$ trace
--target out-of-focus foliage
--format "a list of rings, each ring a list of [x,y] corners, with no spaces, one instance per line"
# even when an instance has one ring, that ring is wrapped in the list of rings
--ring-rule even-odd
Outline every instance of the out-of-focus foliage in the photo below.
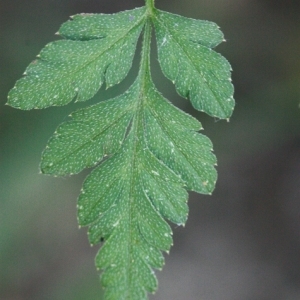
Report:
[[[299,54],[300,40],[299,3],[295,1],[237,1],[176,1],[156,0],[157,7],[172,12],[199,19],[212,19],[221,26],[228,42],[217,48],[232,64],[237,103],[234,116],[226,127],[220,122],[215,123],[201,113],[197,115],[213,142],[218,161],[219,180],[212,198],[192,196],[189,202],[191,206],[189,220],[184,230],[174,228],[174,246],[163,273],[157,273],[161,284],[158,294],[152,299],[196,299],[200,296],[205,299],[248,299],[297,300],[300,292],[300,227],[299,223],[300,147],[300,124],[299,99],[300,61]],[[86,245],[86,235],[83,230],[76,232],[75,201],[85,174],[63,180],[38,175],[37,167],[41,152],[49,136],[70,111],[79,108],[82,104],[74,104],[61,110],[55,108],[24,113],[4,106],[7,94],[28,64],[48,41],[53,39],[53,33],[71,15],[82,12],[103,12],[110,13],[142,5],[140,1],[40,1],[2,0],[0,10],[0,148],[0,297],[5,300],[46,299],[88,299],[101,299],[99,285],[92,260],[97,250]],[[161,77],[156,83],[165,96],[189,111],[186,101],[179,100],[172,85],[165,81],[158,68],[154,72]],[[102,89],[97,99],[107,99],[123,92],[132,82],[134,71],[114,93]],[[74,266],[74,259],[79,263]]]

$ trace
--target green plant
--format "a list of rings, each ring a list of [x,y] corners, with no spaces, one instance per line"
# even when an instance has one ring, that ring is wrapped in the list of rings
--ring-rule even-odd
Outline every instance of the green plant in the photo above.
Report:
[[[171,229],[165,219],[180,225],[185,224],[188,214],[187,199],[189,190],[210,195],[214,188],[217,176],[215,168],[216,159],[212,152],[212,145],[209,139],[198,132],[202,127],[196,119],[176,108],[158,92],[151,78],[150,65],[150,47],[152,26],[154,27],[158,51],[158,59],[164,75],[174,83],[178,93],[185,98],[189,98],[196,109],[215,117],[225,119],[231,116],[234,105],[230,65],[223,57],[211,49],[223,41],[223,35],[215,23],[186,18],[159,10],[154,7],[154,0],[147,0],[144,7],[109,15],[101,14],[80,14],[63,24],[58,33],[65,39],[49,43],[28,67],[23,78],[19,80],[9,94],[8,105],[25,110],[67,104],[73,100],[84,101],[93,97],[104,82],[111,87],[122,81],[130,70],[137,42],[142,31],[143,36],[139,74],[131,87],[122,95],[76,111],[70,115],[69,120],[60,125],[48,143],[42,155],[41,166],[42,173],[60,176],[77,173],[87,167],[97,166],[86,179],[78,200],[78,221],[81,226],[89,226],[88,235],[91,244],[104,243],[96,258],[96,267],[103,270],[101,278],[106,299],[147,299],[147,291],[154,292],[158,285],[152,268],[161,269],[164,261],[161,251],[169,251],[172,244]]]

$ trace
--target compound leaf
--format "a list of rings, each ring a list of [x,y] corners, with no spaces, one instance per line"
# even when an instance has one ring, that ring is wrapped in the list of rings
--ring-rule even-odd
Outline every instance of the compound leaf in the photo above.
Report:
[[[219,54],[212,50],[211,48],[220,43],[223,39],[218,27],[213,23],[194,20],[157,10],[155,15],[154,22],[156,34],[159,60],[162,70],[166,77],[173,81],[179,94],[186,98],[190,98],[193,106],[198,110],[203,111],[210,115],[221,119],[230,117],[234,108],[233,91],[233,86],[231,83],[231,67],[227,60]],[[209,36],[211,36],[211,40],[209,42]]]
[[[137,78],[128,90],[119,96],[73,112],[66,121],[59,126],[49,141],[42,155],[41,173],[59,176],[77,173],[87,167],[96,167],[85,180],[78,201],[78,221],[80,226],[88,226],[88,235],[91,245],[105,241],[96,257],[96,267],[102,270],[101,281],[105,291],[105,300],[147,300],[147,292],[154,292],[157,288],[157,280],[153,269],[161,269],[164,263],[163,251],[168,252],[172,244],[172,232],[167,221],[182,225],[186,223],[188,212],[187,199],[189,190],[204,194],[211,194],[215,186],[217,175],[215,168],[216,158],[212,151],[212,143],[207,137],[197,132],[203,129],[199,121],[175,107],[157,91],[151,77],[150,64],[151,22],[154,24],[158,47],[158,58],[164,74],[173,81],[179,94],[190,99],[194,107],[218,118],[229,118],[234,107],[233,87],[229,79],[231,70],[229,63],[212,49],[225,39],[215,23],[186,18],[158,10],[151,6],[152,1],[146,1],[148,6],[111,15],[99,14],[78,14],[60,27],[59,34],[65,39],[48,44],[26,70],[26,76],[19,80],[9,94],[9,105],[22,109],[43,108],[53,105],[64,105],[73,100],[84,101],[94,96],[104,82],[108,88],[123,80],[131,67],[138,38],[144,28],[140,68]]]

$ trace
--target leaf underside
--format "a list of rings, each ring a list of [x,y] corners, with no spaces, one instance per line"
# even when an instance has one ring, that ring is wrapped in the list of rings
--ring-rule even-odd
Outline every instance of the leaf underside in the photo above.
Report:
[[[42,173],[60,176],[78,173],[87,167],[95,167],[85,181],[78,200],[78,221],[81,226],[89,226],[88,233],[89,240],[92,245],[105,241],[96,258],[96,267],[103,270],[101,280],[105,290],[105,299],[147,299],[147,292],[154,292],[158,285],[153,269],[161,269],[164,263],[161,251],[169,251],[172,244],[172,231],[167,221],[180,225],[185,224],[188,213],[188,190],[211,195],[218,177],[215,169],[216,159],[212,151],[212,143],[208,138],[198,132],[202,127],[199,121],[175,107],[157,91],[151,78],[149,64],[151,22],[155,28],[159,62],[165,76],[173,82],[178,93],[191,101],[195,108],[217,118],[230,118],[234,106],[233,89],[230,79],[231,68],[227,60],[212,49],[225,39],[215,23],[195,20],[157,10],[149,11],[144,7],[110,15],[102,14],[79,14],[61,26],[59,33],[64,39],[48,44],[26,70],[25,74],[10,92],[8,104],[21,109],[43,108],[55,105],[65,105],[73,100],[84,101],[93,97],[104,82],[110,87],[122,81],[130,70],[137,42],[142,31],[144,36],[139,74],[129,89],[122,95],[76,111],[70,115],[68,120],[59,126],[49,141],[42,155],[41,166]]]

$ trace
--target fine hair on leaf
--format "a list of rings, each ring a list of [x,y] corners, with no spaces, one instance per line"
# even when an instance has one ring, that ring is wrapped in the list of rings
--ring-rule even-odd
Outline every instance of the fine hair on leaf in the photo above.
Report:
[[[105,300],[139,300],[148,299],[148,292],[154,293],[157,289],[155,270],[161,270],[164,264],[163,252],[169,252],[173,242],[170,224],[185,225],[188,215],[188,190],[209,196],[213,191],[217,180],[216,161],[211,140],[202,133],[202,125],[197,119],[177,108],[158,91],[152,79],[150,55],[151,49],[151,35],[155,36],[157,47],[157,56],[160,67],[167,80],[172,81],[178,94],[191,102],[194,108],[218,119],[229,119],[234,108],[233,89],[230,63],[213,49],[224,40],[224,35],[214,22],[193,19],[156,9],[153,0],[146,0],[145,6],[112,14],[78,14],[62,25],[58,31],[61,39],[48,44],[27,68],[23,76],[8,94],[8,105],[25,110],[65,105],[73,101],[81,102],[91,99],[104,84],[109,89],[124,80],[131,68],[138,40],[141,36],[142,44],[138,74],[131,86],[121,95],[75,111],[56,130],[43,151],[40,166],[42,173],[57,176],[64,176],[78,173],[87,168],[94,167],[84,182],[77,203],[79,226],[88,226],[88,238],[91,245],[101,244],[95,261],[97,269],[101,270],[101,283],[105,290]]]

